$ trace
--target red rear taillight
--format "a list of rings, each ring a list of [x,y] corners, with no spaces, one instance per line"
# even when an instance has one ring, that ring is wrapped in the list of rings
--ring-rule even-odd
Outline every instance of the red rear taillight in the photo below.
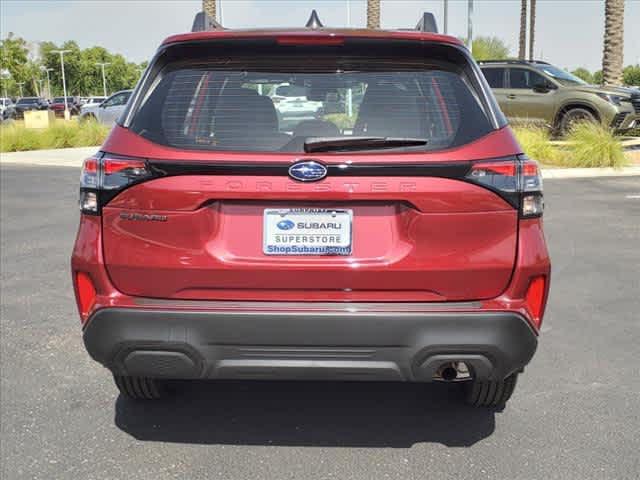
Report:
[[[493,190],[519,209],[522,219],[542,216],[544,205],[542,191],[542,179],[537,162],[522,156],[513,159],[501,160],[481,161],[474,163],[466,177],[469,180]]]
[[[83,319],[87,319],[86,318],[93,307],[95,303],[96,295],[96,290],[89,275],[83,272],[77,272],[75,277],[77,301],[80,314]]]
[[[280,45],[288,45],[303,46],[305,45],[332,46],[344,45],[344,37],[335,35],[321,35],[321,36],[302,34],[284,35],[277,37],[277,43]]]
[[[525,298],[526,304],[529,311],[536,326],[540,327],[542,316],[544,312],[546,289],[546,276],[540,276],[532,279],[528,287]]]
[[[154,177],[145,160],[114,156],[107,154],[97,154],[84,161],[80,182],[80,208],[82,212],[88,214],[99,215],[102,207],[123,189],[133,184]]]

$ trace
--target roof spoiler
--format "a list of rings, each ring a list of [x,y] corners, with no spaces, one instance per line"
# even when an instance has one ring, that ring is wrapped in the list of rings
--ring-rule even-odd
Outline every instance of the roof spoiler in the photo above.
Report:
[[[417,25],[416,26],[416,30],[421,32],[430,33],[438,33],[438,30],[436,20],[434,14],[430,12],[424,12]]]
[[[209,16],[203,11],[202,12],[197,13],[194,19],[191,31],[194,32],[213,31],[218,30],[222,30],[225,28],[214,19]]]

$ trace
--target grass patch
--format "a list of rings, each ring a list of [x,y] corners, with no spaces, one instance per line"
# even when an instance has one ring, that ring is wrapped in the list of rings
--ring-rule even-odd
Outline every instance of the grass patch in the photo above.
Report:
[[[89,121],[80,123],[75,121],[68,122],[64,121],[56,121],[53,125],[45,129],[38,130],[34,129],[27,129],[19,123],[0,126],[0,152],[14,152],[31,150],[97,146],[103,143],[109,132],[110,128],[93,121]]]
[[[631,162],[625,155],[620,139],[612,130],[601,124],[583,123],[578,125],[560,142],[552,143],[549,130],[537,127],[513,127],[514,132],[523,150],[528,156],[544,165],[566,167],[608,167],[619,168],[627,165]]]
[[[16,125],[0,126],[0,152],[10,152],[30,150],[40,149],[40,132],[33,130],[28,130]]]
[[[581,123],[572,129],[567,138],[570,148],[570,154],[566,158],[567,166],[574,167],[608,167],[619,168],[627,165],[630,163],[625,155],[620,141],[609,128],[599,124],[585,123]]]
[[[561,165],[563,156],[561,149],[554,144],[550,143],[551,137],[549,130],[544,128],[536,127],[512,127],[513,130],[519,142],[527,156],[543,164],[550,165]]]

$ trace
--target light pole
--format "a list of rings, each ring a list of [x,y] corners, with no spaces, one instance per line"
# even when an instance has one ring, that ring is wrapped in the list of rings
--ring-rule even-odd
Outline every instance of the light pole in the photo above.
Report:
[[[350,86],[347,90],[347,114],[350,119],[353,115],[353,94],[352,89]],[[350,0],[347,0],[347,24],[348,28],[351,28],[351,4]]]
[[[39,95],[40,97],[44,97],[43,93],[44,87],[44,80],[42,79],[38,79],[39,89]]]
[[[470,52],[472,53],[473,51],[473,0],[468,0],[468,47]]]
[[[68,108],[67,97],[66,82],[64,64],[64,54],[72,51],[70,50],[52,50],[52,53],[57,53],[60,55],[61,69],[62,74],[63,90],[65,107],[64,114],[65,120],[70,120],[70,114]]]
[[[448,0],[443,0],[444,15],[443,16],[443,32],[444,34],[448,34]]]
[[[97,66],[101,67],[102,72],[103,88],[103,95],[106,99],[107,95],[106,79],[105,72],[105,67],[109,65],[110,65],[110,63],[104,62],[97,62],[96,65]]]
[[[47,93],[49,98],[52,98],[51,89],[50,79],[50,75],[49,72],[55,70],[52,68],[48,68],[44,65],[40,67],[41,71],[46,73],[47,81]]]
[[[24,82],[16,82],[19,88],[20,96],[21,99],[23,96],[23,85],[26,83]]]
[[[0,76],[3,82],[4,97],[8,99],[7,91],[7,87],[6,82],[11,78],[11,74],[9,70],[8,69],[4,69],[0,71]]]

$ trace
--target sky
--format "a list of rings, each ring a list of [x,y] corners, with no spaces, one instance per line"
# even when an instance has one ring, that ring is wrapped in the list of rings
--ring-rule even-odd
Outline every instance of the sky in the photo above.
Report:
[[[0,0],[0,36],[4,38],[10,31],[32,42],[48,40],[60,43],[66,40],[76,40],[82,48],[99,45],[137,62],[149,59],[162,40],[169,35],[190,30],[194,14],[201,9],[201,0]],[[604,0],[537,0],[536,57],[568,69],[585,67],[593,71],[601,68],[604,10]],[[288,27],[305,25],[312,8],[316,8],[325,26],[366,26],[366,0],[218,0],[224,26],[232,28]],[[474,0],[474,35],[497,35],[510,46],[512,54],[517,54],[518,42],[520,0]],[[442,30],[443,0],[381,0],[382,28],[412,28],[423,11],[433,11]],[[640,0],[625,0],[625,64],[640,63]],[[467,0],[449,0],[449,34],[467,36]]]

